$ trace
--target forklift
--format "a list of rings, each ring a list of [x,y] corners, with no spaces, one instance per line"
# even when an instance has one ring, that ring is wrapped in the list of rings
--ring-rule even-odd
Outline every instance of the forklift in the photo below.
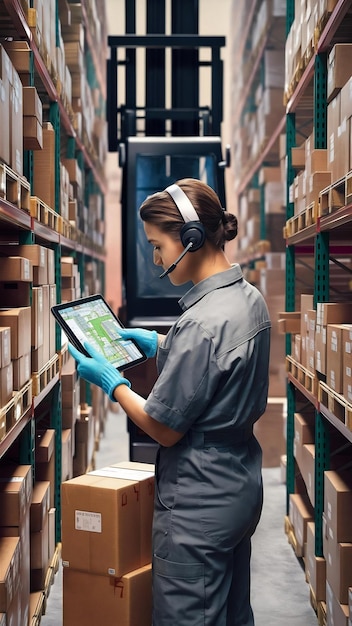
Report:
[[[136,0],[125,0],[125,35],[107,37],[111,56],[107,61],[107,102],[108,148],[110,152],[116,152],[122,172],[121,204],[122,208],[122,265],[124,292],[124,303],[118,313],[125,326],[151,328],[165,334],[181,312],[177,302],[192,285],[173,286],[169,281],[159,281],[160,270],[154,265],[151,246],[147,242],[138,208],[146,197],[185,177],[198,178],[214,189],[225,207],[224,169],[230,165],[230,148],[226,147],[224,159],[222,154],[221,127],[223,108],[223,68],[220,52],[225,43],[225,36],[202,36],[198,34],[199,0],[171,0],[171,34],[166,34],[166,0],[146,0],[146,35],[136,35]],[[130,438],[130,460],[154,463],[157,445],[128,419],[128,427]],[[157,377],[155,360],[149,359],[147,363],[130,370],[130,379],[134,390],[146,398]],[[210,71],[209,105],[199,106],[202,73]],[[137,103],[137,78],[141,83],[141,52],[144,57],[145,92],[143,105]],[[122,105],[119,83],[125,85],[124,101]],[[202,60],[201,48],[207,49],[209,60]]]

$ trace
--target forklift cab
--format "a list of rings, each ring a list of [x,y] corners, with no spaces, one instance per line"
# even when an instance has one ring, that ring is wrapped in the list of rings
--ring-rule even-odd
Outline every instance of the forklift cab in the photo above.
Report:
[[[153,264],[153,250],[146,238],[142,221],[139,216],[139,208],[146,197],[165,188],[179,179],[186,177],[197,178],[212,187],[219,196],[223,205],[225,199],[223,165],[220,137],[202,137],[129,137],[120,153],[124,172],[123,201],[125,208],[123,215],[123,234],[125,243],[123,259],[126,294],[126,315],[129,326],[153,326],[157,323],[172,321],[180,312],[177,302],[191,285],[174,286],[168,279],[159,280],[161,269]]]

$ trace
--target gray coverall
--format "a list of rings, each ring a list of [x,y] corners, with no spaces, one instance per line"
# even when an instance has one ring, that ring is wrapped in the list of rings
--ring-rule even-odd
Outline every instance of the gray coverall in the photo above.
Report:
[[[212,276],[191,288],[180,301],[183,313],[168,333],[158,352],[157,361],[159,376],[146,402],[145,409],[153,418],[184,435],[175,446],[159,448],[156,466],[156,491],[153,530],[153,626],[253,626],[254,622],[250,601],[250,563],[251,537],[260,518],[262,503],[261,449],[253,434],[253,424],[263,413],[267,403],[270,336],[270,320],[264,300],[257,289],[244,280],[240,267],[236,265],[228,270]]]

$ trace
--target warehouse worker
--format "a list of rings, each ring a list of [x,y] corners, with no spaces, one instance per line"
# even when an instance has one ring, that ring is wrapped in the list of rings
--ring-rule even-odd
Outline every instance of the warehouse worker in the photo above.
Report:
[[[71,348],[71,352],[78,362],[78,373],[85,379],[102,387],[112,400],[117,401],[133,422],[160,444],[156,464],[156,491],[153,528],[153,626],[252,626],[254,622],[250,601],[250,569],[251,537],[259,520],[262,507],[261,449],[253,433],[253,425],[263,413],[267,403],[270,322],[266,305],[260,293],[244,279],[239,265],[231,265],[223,249],[224,241],[236,238],[237,218],[223,210],[215,192],[200,180],[185,179],[147,198],[139,209],[146,235],[154,250],[154,263],[162,267],[174,285],[180,285],[192,280],[194,286],[178,301],[183,312],[165,337],[144,329],[124,330],[124,337],[135,339],[149,357],[157,356],[158,377],[146,401],[132,390],[129,381],[92,348],[87,346],[91,359]]]

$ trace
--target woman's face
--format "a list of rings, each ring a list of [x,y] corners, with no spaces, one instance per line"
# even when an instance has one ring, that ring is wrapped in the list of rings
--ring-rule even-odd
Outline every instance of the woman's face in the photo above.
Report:
[[[184,249],[180,240],[176,240],[168,234],[163,232],[156,226],[150,223],[144,222],[144,228],[147,239],[153,246],[153,260],[156,265],[161,267],[165,270],[172,265]],[[186,254],[185,256],[176,267],[168,276],[173,285],[181,285],[191,280],[190,271],[190,255]]]

